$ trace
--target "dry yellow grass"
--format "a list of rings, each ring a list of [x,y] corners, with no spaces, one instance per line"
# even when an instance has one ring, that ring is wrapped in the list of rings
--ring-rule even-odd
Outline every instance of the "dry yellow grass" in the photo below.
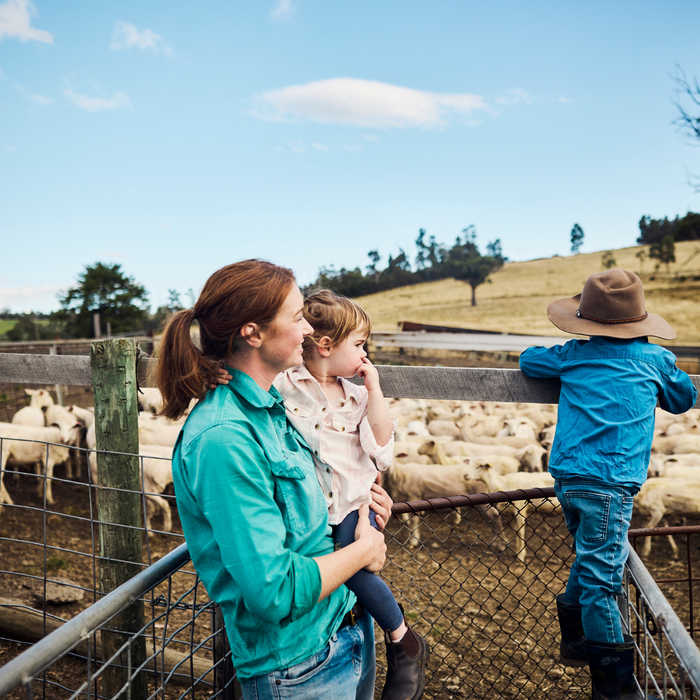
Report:
[[[477,289],[477,307],[471,307],[471,291],[469,285],[451,279],[400,288],[356,299],[371,316],[374,330],[395,330],[399,321],[407,320],[429,324],[508,332],[550,335],[566,335],[551,324],[546,315],[546,307],[552,300],[578,294],[588,276],[603,269],[602,252],[565,257],[559,257],[507,264],[486,283]],[[618,267],[634,271],[641,276],[645,289],[647,310],[662,315],[679,333],[674,345],[700,345],[700,253],[687,263],[692,254],[700,249],[700,241],[676,243],[676,263],[671,264],[669,274],[664,266],[657,272],[653,271],[653,261],[646,259],[640,272],[640,262],[636,255],[642,247],[648,253],[648,246],[638,246],[612,251]]]

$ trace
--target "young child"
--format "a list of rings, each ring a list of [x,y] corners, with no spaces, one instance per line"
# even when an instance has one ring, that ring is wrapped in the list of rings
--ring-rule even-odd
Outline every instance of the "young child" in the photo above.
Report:
[[[557,597],[557,608],[561,632],[561,663],[572,666],[590,665],[594,700],[632,700],[642,698],[634,678],[634,645],[630,636],[623,633],[616,597],[621,591],[624,567],[628,554],[627,534],[632,516],[633,498],[645,480],[649,463],[657,400],[662,409],[677,414],[689,410],[697,401],[697,392],[688,375],[676,368],[673,353],[647,340],[647,335],[670,340],[677,335],[662,317],[646,312],[641,280],[632,272],[615,269],[589,276],[580,295],[551,303],[547,310],[550,321],[561,330],[591,338],[571,340],[561,346],[528,348],[520,357],[520,368],[528,377],[560,377],[561,383],[557,429],[549,465],[569,532],[573,537],[576,556],[564,594]]]
[[[369,361],[363,347],[371,330],[370,318],[358,304],[327,290],[311,294],[304,302],[304,316],[314,329],[314,334],[305,339],[303,349],[304,365],[282,372],[273,383],[284,397],[288,418],[314,452],[317,474],[329,508],[329,521],[333,528],[337,547],[344,547],[353,541],[360,506],[371,501],[370,492],[380,470],[388,469],[393,458],[393,425],[380,386],[377,370]],[[385,631],[388,667],[382,700],[417,700],[423,695],[425,670],[429,652],[426,641],[406,625],[403,613],[385,582],[369,571],[361,570],[345,584]],[[355,385],[345,379],[357,375],[364,380],[364,387]],[[371,523],[376,527],[374,513],[370,510]]]

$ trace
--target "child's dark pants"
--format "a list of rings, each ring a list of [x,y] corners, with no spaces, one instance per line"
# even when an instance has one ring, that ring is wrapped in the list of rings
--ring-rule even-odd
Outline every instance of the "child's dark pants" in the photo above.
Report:
[[[362,569],[345,582],[346,586],[355,593],[358,599],[369,613],[383,629],[392,631],[400,627],[404,619],[403,615],[387,584],[378,576],[366,570]],[[352,511],[337,527],[335,533],[335,542],[341,548],[351,544],[355,539],[355,531],[358,521],[358,511]],[[377,529],[375,514],[371,509],[369,515],[372,526]]]

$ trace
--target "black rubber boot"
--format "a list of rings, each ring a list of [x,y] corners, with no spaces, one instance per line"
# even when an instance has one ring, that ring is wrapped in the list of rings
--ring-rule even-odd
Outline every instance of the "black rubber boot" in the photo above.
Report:
[[[647,695],[640,691],[635,680],[634,668],[635,656],[634,644],[630,635],[624,635],[625,641],[621,644],[614,644],[584,640],[584,644],[590,667],[593,691],[591,700],[658,700],[657,696]]]
[[[559,662],[568,667],[580,667],[588,665],[584,644],[584,634],[582,620],[582,606],[564,603],[564,593],[556,596],[556,601],[559,624],[561,632]]]
[[[392,642],[389,631],[385,630],[387,665],[387,671],[385,685],[380,700],[419,700],[423,695],[425,688],[425,673],[429,656],[429,646],[425,640],[407,625],[408,630],[400,642]]]

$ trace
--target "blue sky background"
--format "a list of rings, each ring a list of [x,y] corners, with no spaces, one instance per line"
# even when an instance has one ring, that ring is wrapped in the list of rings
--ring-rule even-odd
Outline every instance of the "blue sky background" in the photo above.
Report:
[[[379,249],[383,262],[401,246],[414,258],[418,228],[449,244],[468,225],[475,224],[480,246],[500,237],[505,255],[516,261],[569,253],[571,228],[576,221],[585,230],[584,252],[635,245],[640,216],[669,217],[700,209],[700,198],[687,183],[688,172],[700,172],[700,154],[674,128],[674,66],[700,77],[700,3],[687,0],[601,2],[537,1],[284,0],[180,2],[0,0],[0,308],[49,311],[58,307],[55,294],[71,285],[87,263],[116,263],[148,289],[153,308],[166,302],[168,288],[199,290],[211,271],[241,258],[262,257],[293,268],[301,285],[313,281],[321,265],[366,266],[368,250]]]

